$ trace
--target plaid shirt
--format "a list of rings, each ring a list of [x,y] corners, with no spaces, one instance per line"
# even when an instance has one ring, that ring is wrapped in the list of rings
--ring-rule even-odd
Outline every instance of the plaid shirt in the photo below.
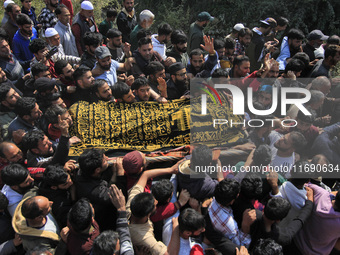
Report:
[[[248,247],[251,241],[251,238],[249,234],[245,234],[240,229],[239,231],[237,223],[234,219],[233,212],[230,207],[224,207],[219,204],[214,198],[210,206],[209,211],[209,215],[212,223],[215,229],[223,234],[227,238],[237,245],[242,245]]]
[[[241,55],[245,55],[245,48],[237,39],[236,41],[234,55],[235,56]]]
[[[46,7],[44,7],[41,12],[41,13],[38,18],[38,22],[42,24],[43,34],[44,34],[46,29],[51,27],[52,28],[55,26],[58,21],[58,20],[54,12],[52,12]]]

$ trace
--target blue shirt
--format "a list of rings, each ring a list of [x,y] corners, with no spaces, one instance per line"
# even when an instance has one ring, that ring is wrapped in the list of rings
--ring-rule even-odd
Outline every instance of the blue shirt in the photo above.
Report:
[[[38,38],[38,34],[36,29],[34,27],[32,30],[33,34],[30,38],[30,39],[25,38],[20,32],[20,29],[16,32],[13,38],[12,49],[13,47],[13,53],[19,61],[20,62],[30,61],[32,60],[34,56],[32,52],[30,51],[28,47],[30,42],[35,39]]]
[[[111,60],[111,66],[109,71],[104,71],[104,73],[94,78],[97,80],[98,79],[102,79],[107,81],[109,86],[112,87],[118,81],[117,78],[117,73],[116,71],[119,67],[119,63],[117,61],[113,60]],[[96,67],[95,65],[94,69]],[[96,64],[97,66],[97,63]]]

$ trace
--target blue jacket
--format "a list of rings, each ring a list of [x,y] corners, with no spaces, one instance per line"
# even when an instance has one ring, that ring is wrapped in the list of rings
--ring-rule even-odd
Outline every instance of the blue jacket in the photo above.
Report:
[[[27,69],[34,56],[32,52],[30,51],[28,47],[30,42],[38,37],[37,29],[33,28],[33,34],[31,38],[27,39],[20,34],[20,29],[17,31],[13,38],[12,49],[13,47],[13,53],[25,70],[26,69]]]

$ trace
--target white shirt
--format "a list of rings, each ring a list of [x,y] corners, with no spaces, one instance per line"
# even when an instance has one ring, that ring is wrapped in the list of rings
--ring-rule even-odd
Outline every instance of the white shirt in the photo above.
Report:
[[[164,61],[166,58],[166,44],[162,43],[161,43],[155,38],[159,35],[155,34],[151,36],[152,44],[153,46],[153,50],[158,52],[163,59]]]
[[[7,206],[8,211],[12,217],[13,217],[15,210],[17,206],[20,202],[22,199],[23,195],[22,195],[10,188],[11,187],[5,184],[2,189],[1,192],[6,196],[9,201],[8,208]]]

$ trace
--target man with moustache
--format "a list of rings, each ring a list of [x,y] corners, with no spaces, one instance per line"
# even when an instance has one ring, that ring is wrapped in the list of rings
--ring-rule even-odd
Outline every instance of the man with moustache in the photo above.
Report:
[[[37,129],[37,123],[39,119],[40,119],[42,115],[42,111],[40,110],[39,106],[36,102],[36,99],[31,97],[21,97],[23,98],[18,98],[17,102],[15,105],[15,111],[18,115],[10,124],[8,130],[8,138],[11,139],[13,135],[13,132],[21,129],[22,130],[26,132],[30,130]],[[20,143],[21,140],[16,142],[16,143]]]
[[[93,88],[97,97],[98,97],[98,100],[106,101],[107,102],[109,101],[113,101],[112,91],[110,87],[106,81],[102,79],[96,79],[94,83],[94,88]]]
[[[279,69],[284,71],[287,64],[287,59],[289,59],[295,55],[301,48],[302,42],[304,38],[305,38],[303,32],[298,29],[290,29],[286,37],[284,37],[281,47],[280,54],[276,60],[280,63]]]
[[[17,99],[21,97],[20,96],[17,91],[12,88],[9,84],[1,84],[0,89],[0,119],[1,137],[6,137],[8,133],[8,127],[12,120],[16,117],[16,113],[14,111],[15,105],[17,101]]]
[[[117,70],[120,71],[124,71],[124,72],[130,69],[130,60],[128,60],[124,63],[119,63],[116,61],[111,59],[111,55],[110,51],[107,47],[101,46],[99,46],[95,51],[95,55],[97,60],[96,65],[92,71],[93,75],[96,79],[102,79],[108,82],[108,83],[110,87],[114,86],[115,83],[117,83]]]
[[[214,20],[214,16],[213,18],[208,12],[203,12],[199,13],[195,22],[190,25],[188,40],[188,47],[187,52],[189,53],[193,50],[199,48],[201,44],[204,44],[204,39],[203,41],[204,34],[203,30],[207,25],[209,22]]]
[[[24,76],[24,71],[21,65],[17,59],[12,53],[7,39],[2,37],[0,37],[0,66],[5,73],[8,80],[14,81],[18,80]]]
[[[69,150],[69,134],[68,132],[69,124],[68,120],[61,120],[61,116],[58,116],[58,127],[61,134],[58,145],[55,149],[52,145],[52,143],[44,133],[40,130],[34,130],[27,132],[23,138],[23,142],[24,146],[28,149],[27,158],[27,167],[46,167],[52,164],[58,164],[63,166],[65,165]]]
[[[84,43],[82,39],[85,33],[88,32],[93,32],[99,33],[98,28],[95,22],[93,14],[94,7],[90,1],[83,1],[81,4],[81,9],[78,14],[77,13],[73,19],[72,30],[73,34],[75,37],[77,49],[80,56],[82,55],[86,48]]]
[[[47,0],[45,1],[46,5],[41,11],[41,12],[38,18],[38,21],[41,25],[42,23],[42,33],[45,34],[45,30],[48,28],[53,27],[55,26],[58,20],[56,14],[55,16],[55,11],[59,4],[59,1],[57,0]]]
[[[78,57],[79,55],[76,45],[75,38],[72,32],[70,24],[70,16],[71,16],[70,12],[66,6],[62,4],[54,11],[58,18],[58,21],[54,28],[58,33],[60,36],[60,43],[63,45],[64,51],[66,55],[70,55]]]
[[[188,39],[185,33],[181,30],[174,30],[171,34],[171,42],[172,46],[167,50],[166,55],[167,57],[171,57],[175,58],[176,62],[181,62],[186,67],[189,61],[189,57],[187,53],[187,43]]]
[[[109,29],[106,35],[107,39],[107,47],[110,51],[112,59],[120,63],[123,63],[126,57],[131,57],[132,55],[130,49],[130,44],[126,42],[125,42],[123,46],[122,39],[122,33],[118,30],[114,28],[110,29]]]
[[[168,95],[167,99],[171,100],[175,99],[179,99],[182,95],[183,96],[188,89],[188,81],[187,72],[185,66],[180,62],[173,64],[169,67],[169,72],[171,76],[171,77],[167,82],[167,95]]]
[[[22,199],[24,194],[34,186],[34,180],[30,175],[28,170],[23,166],[19,164],[10,164],[4,168],[1,172],[1,178],[5,185],[4,186],[1,191],[7,198],[9,202],[7,209],[9,213],[13,216],[16,208]]]
[[[94,78],[92,75],[91,69],[87,67],[80,67],[75,70],[73,74],[73,78],[76,84],[76,90],[74,94],[73,92],[71,99],[71,103],[74,103],[79,101],[83,101],[92,102],[95,98],[94,94],[93,96],[92,90],[94,83]]]
[[[7,38],[10,45],[11,47],[12,43],[12,40],[14,36],[18,29],[18,27],[16,23],[16,19],[17,15],[21,13],[20,7],[16,4],[14,2],[9,4],[8,4],[6,8],[6,13],[8,13],[9,17],[8,21],[3,25],[3,28],[6,32],[8,36],[8,38]]]
[[[213,39],[210,39],[210,37],[204,36],[204,46],[202,43],[202,48],[209,54],[207,58],[205,59],[203,55],[203,51],[200,49],[195,49],[191,52],[190,53],[190,64],[187,65],[187,69],[189,78],[198,77],[203,78],[207,78],[211,76],[211,72],[214,67],[218,62],[218,56],[214,48],[214,46]]]
[[[277,22],[275,21],[276,20],[270,17],[260,21],[260,25],[259,27],[255,27],[252,29],[253,35],[251,42],[247,48],[245,54],[249,57],[251,65],[250,70],[252,72],[259,69],[261,65],[261,62],[265,55],[263,52],[263,49],[265,45],[265,38],[272,30],[274,28],[277,26]]]
[[[234,56],[243,55],[245,55],[245,50],[249,45],[252,39],[253,35],[253,33],[251,29],[247,28],[243,28],[239,31],[238,35],[238,39],[236,39]]]
[[[16,33],[13,38],[12,46],[13,50],[13,53],[19,61],[22,66],[26,69],[29,67],[30,63],[34,57],[33,53],[28,48],[30,41],[34,40],[34,39],[38,38],[38,34],[36,29],[33,26],[31,19],[25,14],[19,14],[16,19],[17,24],[19,28],[19,29]]]
[[[137,18],[135,13],[134,4],[134,0],[123,0],[123,7],[122,11],[118,14],[117,19],[117,25],[119,30],[122,34],[122,38],[123,42],[130,42],[130,34],[131,32],[137,24]]]

